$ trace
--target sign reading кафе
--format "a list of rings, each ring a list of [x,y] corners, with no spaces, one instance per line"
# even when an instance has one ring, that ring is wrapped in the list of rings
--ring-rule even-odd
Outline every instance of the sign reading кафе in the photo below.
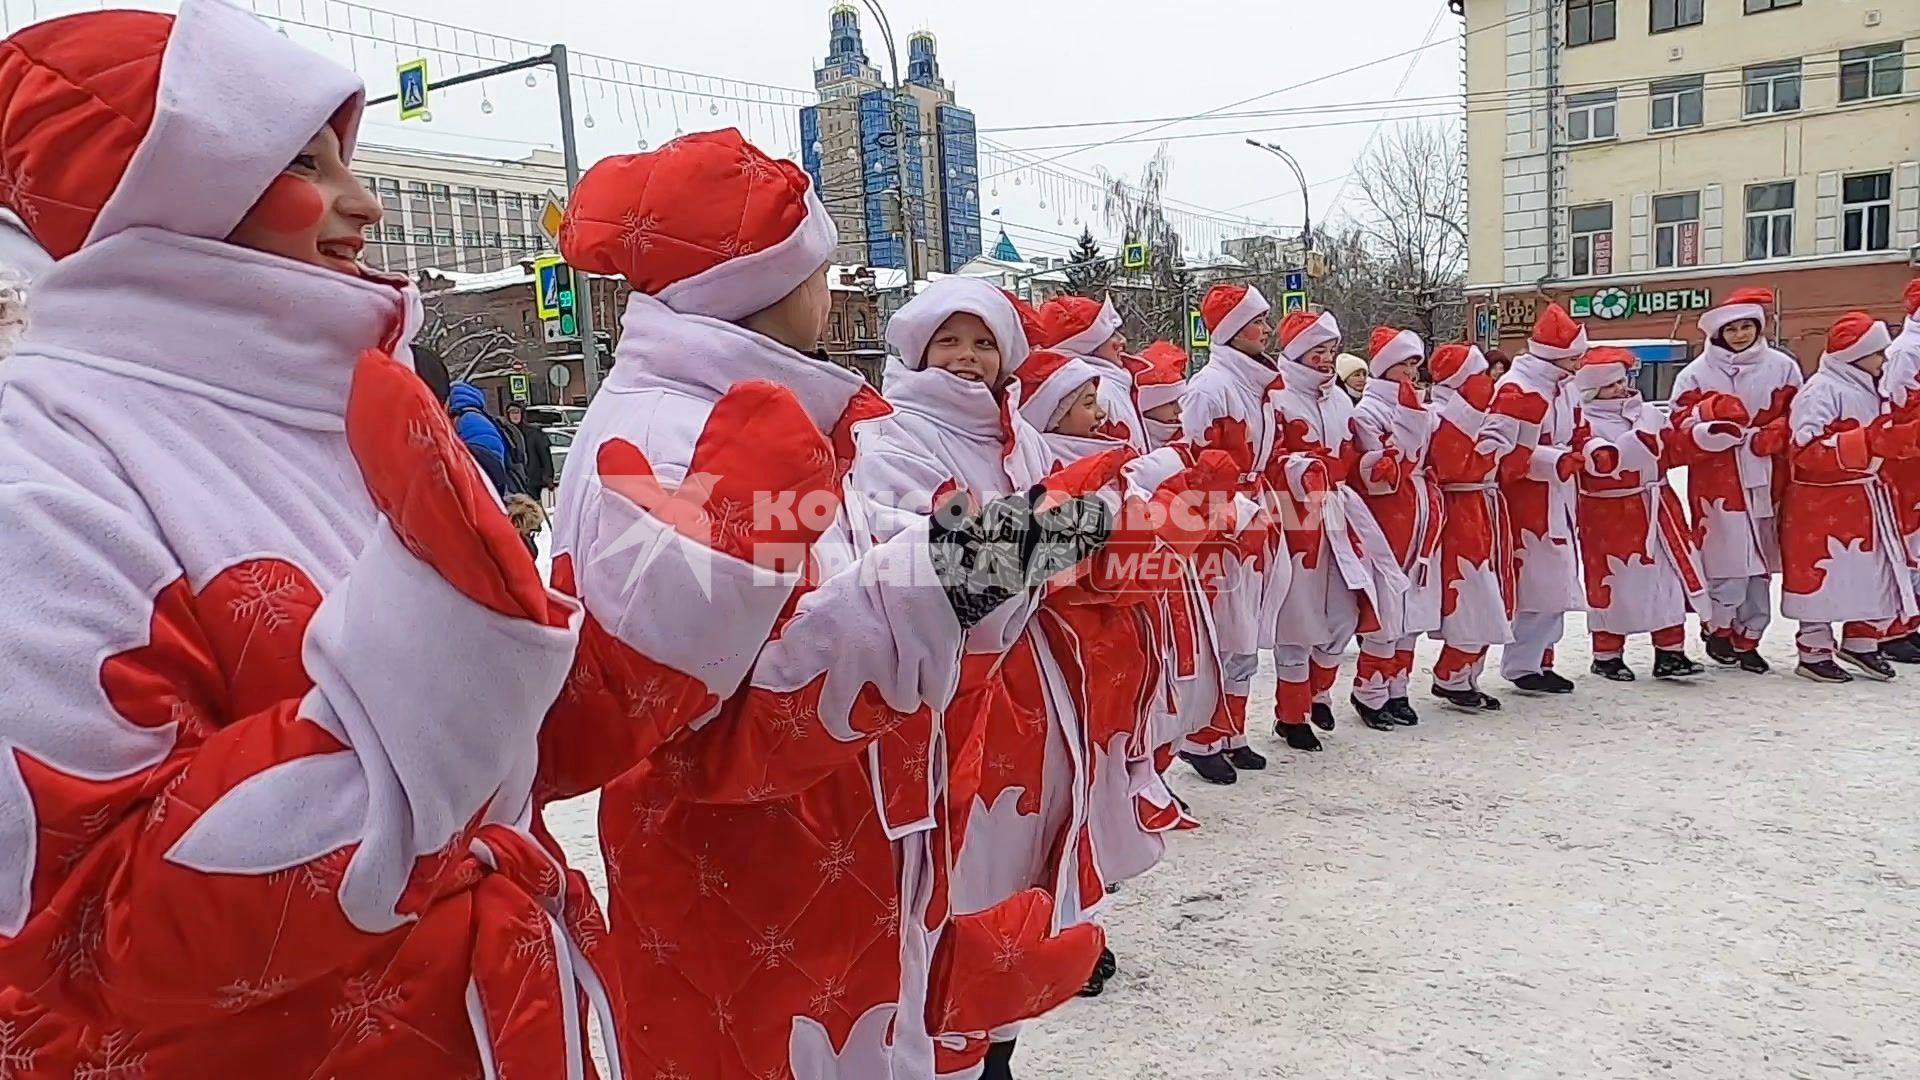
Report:
[[[1571,296],[1568,303],[1569,314],[1576,318],[1595,318],[1607,320],[1705,310],[1712,306],[1711,289],[1630,290],[1612,286],[1589,294]]]

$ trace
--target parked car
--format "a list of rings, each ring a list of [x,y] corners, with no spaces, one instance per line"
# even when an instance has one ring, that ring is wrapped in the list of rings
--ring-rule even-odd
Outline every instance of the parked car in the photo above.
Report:
[[[563,474],[564,466],[577,431],[576,426],[548,427],[546,432],[550,446],[556,485],[559,477]]]
[[[543,428],[576,428],[583,419],[586,411],[585,406],[547,405],[530,405],[525,407],[525,414],[529,422]]]

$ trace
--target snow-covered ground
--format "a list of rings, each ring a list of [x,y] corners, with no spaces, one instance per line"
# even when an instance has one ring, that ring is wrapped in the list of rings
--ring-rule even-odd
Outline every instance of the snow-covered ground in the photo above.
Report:
[[[1528,699],[1487,678],[1506,710],[1472,717],[1440,709],[1416,674],[1420,727],[1388,734],[1363,729],[1345,706],[1324,754],[1292,753],[1259,726],[1254,739],[1274,765],[1230,788],[1210,788],[1178,766],[1171,779],[1205,824],[1175,839],[1167,863],[1118,894],[1107,921],[1121,969],[1102,998],[1073,1002],[1023,1036],[1015,1069],[1026,1080],[1242,1080],[1249,1077],[1535,1080],[1539,1078],[1920,1078],[1920,728],[1910,674],[1899,683],[1820,686],[1792,677],[1791,625],[1775,624],[1764,649],[1777,671],[1763,678],[1717,668],[1691,683],[1652,683],[1648,642],[1635,639],[1627,656],[1644,681],[1623,687],[1591,677],[1583,619],[1572,617],[1558,668],[1580,682],[1573,697]],[[602,890],[591,799],[555,808],[554,830]],[[1253,715],[1271,717],[1271,669],[1261,674]]]
[[[1179,767],[1172,780],[1206,824],[1176,839],[1166,863],[1117,895],[1108,922],[1121,969],[1102,998],[1072,1003],[1022,1038],[1019,1075],[1042,1080],[1241,1080],[1249,1078],[1843,1077],[1912,1080],[1920,1067],[1920,718],[1903,683],[1822,687],[1790,676],[1791,641],[1777,628],[1767,648],[1777,673],[1762,678],[1717,669],[1689,683],[1615,685],[1587,676],[1584,633],[1569,634],[1559,667],[1580,680],[1576,696],[1548,699],[1506,694],[1503,713],[1469,717],[1439,709],[1417,683],[1422,725],[1388,735],[1361,728],[1346,708],[1321,755],[1296,754],[1257,734],[1274,767],[1231,788],[1208,787]],[[591,799],[563,806],[552,824],[579,863],[600,883]],[[1651,657],[1643,639],[1627,655],[1644,677]],[[1269,671],[1253,711],[1271,716]]]

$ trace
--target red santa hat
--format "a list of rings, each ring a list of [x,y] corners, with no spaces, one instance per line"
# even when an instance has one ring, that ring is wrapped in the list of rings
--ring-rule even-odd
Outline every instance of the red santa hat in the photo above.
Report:
[[[1186,368],[1188,360],[1186,352],[1172,342],[1160,341],[1152,344],[1138,358],[1141,362],[1135,369],[1135,390],[1138,407],[1143,412],[1178,401],[1186,388]]]
[[[1587,397],[1608,386],[1627,381],[1638,362],[1634,354],[1625,349],[1611,346],[1599,346],[1586,350],[1573,377],[1574,385]]]
[[[1843,315],[1832,324],[1827,336],[1823,362],[1829,358],[1843,364],[1853,364],[1876,353],[1884,352],[1892,343],[1892,337],[1886,325],[1864,312],[1852,311]]]
[[[1097,370],[1085,361],[1057,350],[1043,349],[1032,353],[1016,373],[1019,389],[1019,408],[1023,417],[1043,432],[1050,430],[1070,406],[1076,393],[1089,382],[1099,377]]]
[[[1762,287],[1748,287],[1734,291],[1721,304],[1704,312],[1697,323],[1710,341],[1726,327],[1739,321],[1752,321],[1762,327],[1766,325],[1769,310],[1775,301],[1772,290]]]
[[[1216,284],[1209,290],[1201,304],[1201,315],[1213,340],[1225,345],[1243,329],[1270,311],[1270,305],[1258,289],[1248,285]]]
[[[1123,322],[1110,300],[1099,301],[1077,296],[1061,296],[1047,302],[1039,310],[1047,348],[1075,355],[1089,355],[1119,332]]]
[[[1000,289],[1002,294],[1012,306],[1019,319],[1029,349],[1043,347],[1045,331],[1039,312],[1034,306],[1010,290]]]
[[[1387,370],[1399,364],[1411,361],[1417,363],[1425,354],[1425,346],[1415,331],[1382,326],[1374,329],[1371,336],[1371,357],[1368,363],[1368,372],[1376,378],[1383,377]]]
[[[942,324],[955,314],[965,312],[979,317],[990,330],[1000,351],[1003,376],[1011,374],[1026,360],[1029,350],[1018,315],[1003,292],[982,279],[952,276],[932,282],[891,317],[885,331],[886,340],[902,363],[911,370],[923,369],[927,347]]]
[[[1297,311],[1288,314],[1282,322],[1279,334],[1284,357],[1297,361],[1317,346],[1341,340],[1341,330],[1334,315],[1329,310],[1315,314]]]
[[[674,311],[733,322],[774,305],[825,266],[839,240],[833,221],[814,191],[807,173],[793,162],[769,157],[733,129],[683,135],[649,152],[606,157],[586,172],[572,195],[560,235],[560,251],[570,265],[591,273],[619,276]]]
[[[122,10],[83,13],[30,25],[0,43],[0,173],[9,179],[0,197],[55,260],[130,228],[147,227],[204,239],[225,239],[312,137],[331,123],[351,159],[364,90],[357,75],[275,33],[255,16],[220,0],[184,0],[177,16]]]
[[[1558,303],[1548,304],[1539,317],[1528,342],[1528,354],[1546,360],[1578,359],[1589,349],[1589,340],[1584,326],[1574,321]]]
[[[1908,283],[1904,291],[1904,303],[1905,313],[1910,317],[1920,314],[1920,277],[1916,277]]]
[[[1481,350],[1475,345],[1460,343],[1450,343],[1441,346],[1433,353],[1428,363],[1429,370],[1435,383],[1459,390],[1472,376],[1488,370],[1489,364]]]

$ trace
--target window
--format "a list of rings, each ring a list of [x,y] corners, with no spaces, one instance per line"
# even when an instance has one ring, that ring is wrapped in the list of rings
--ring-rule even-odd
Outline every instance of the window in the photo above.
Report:
[[[1745,0],[1744,11],[1749,14],[1798,6],[1802,0]]]
[[[470,186],[463,186],[456,189],[455,196],[457,202],[464,206],[474,206],[477,201],[477,192],[475,188]]]
[[[1703,124],[1704,76],[1695,76],[1652,83],[1649,88],[1651,107],[1649,130],[1660,131],[1696,127]]]
[[[1699,260],[1700,216],[1700,198],[1696,192],[1655,197],[1653,201],[1655,232],[1655,266],[1661,268],[1696,266]]]
[[[1842,190],[1844,210],[1843,247],[1845,251],[1864,251],[1885,250],[1891,247],[1892,192],[1892,175],[1890,171],[1844,177]]]
[[[1849,102],[1901,94],[1903,87],[1903,45],[1900,41],[1842,50],[1840,54],[1840,101]]]
[[[1568,46],[1576,46],[1615,39],[1615,28],[1616,0],[1566,0],[1566,33]]]
[[[485,237],[485,244],[489,248],[498,250],[502,248],[502,236],[497,232],[488,232]]]
[[[836,312],[830,318],[829,340],[837,343],[845,341],[842,330],[842,316]]]
[[[865,311],[856,309],[854,313],[854,334],[855,340],[860,341],[868,340],[868,321]]]
[[[390,242],[404,243],[406,239],[406,232],[404,226],[397,224],[385,224],[384,229],[384,239]]]
[[[1751,117],[1798,111],[1801,101],[1802,61],[1795,60],[1751,66],[1744,69],[1744,96],[1743,115]]]
[[[1570,230],[1572,235],[1571,272],[1573,276],[1590,276],[1611,274],[1612,270],[1612,202],[1573,207],[1570,212]]]
[[[1616,133],[1616,91],[1609,90],[1568,96],[1566,131],[1570,142],[1580,143],[1614,138]]]
[[[451,230],[443,229],[434,231],[434,239],[437,244],[441,246],[451,247],[453,244],[453,235]]]
[[[447,184],[433,184],[431,187],[431,195],[434,202],[439,203],[444,203],[450,201],[450,190]]]
[[[400,193],[400,186],[398,180],[387,178],[381,178],[376,181],[376,187],[379,194],[383,196],[392,196],[397,197]]]
[[[1701,24],[1703,20],[1704,0],[1650,0],[1650,32],[1659,33]]]
[[[520,212],[522,203],[520,194],[508,192],[501,195],[502,206],[508,211],[516,214]]]
[[[469,247],[479,247],[481,240],[481,234],[477,231],[468,230],[461,233],[461,245]]]
[[[498,192],[491,190],[483,190],[479,192],[478,200],[481,206],[486,207],[498,206]]]
[[[409,184],[409,194],[417,198],[424,199],[429,198],[429,187],[424,181],[411,181]]]
[[[1791,181],[1747,185],[1745,198],[1746,258],[1752,260],[1786,257],[1792,255],[1793,219],[1795,184]]]

